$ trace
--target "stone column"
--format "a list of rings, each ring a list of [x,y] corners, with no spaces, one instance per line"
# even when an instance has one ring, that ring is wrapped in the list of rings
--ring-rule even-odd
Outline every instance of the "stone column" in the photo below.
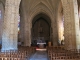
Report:
[[[29,44],[30,39],[28,39],[32,37],[29,37],[30,33],[29,31],[31,31],[29,28],[29,24],[28,17],[29,19],[28,14],[24,6],[25,6],[25,2],[26,1],[22,0],[21,4],[20,8],[21,6],[20,11],[20,17],[21,15],[20,20],[20,32],[21,42],[23,42],[22,45],[25,46],[30,46],[30,42]]]
[[[23,11],[20,16],[21,16],[20,21],[20,31],[21,41],[23,42],[22,45],[26,46],[30,46],[30,37],[31,39],[30,32],[31,32],[28,19],[26,18],[28,18],[26,13],[24,12],[26,11]]]
[[[53,19],[51,24],[52,26],[52,36],[53,42],[53,46],[58,46],[58,29],[57,24],[56,13],[55,14],[56,10],[54,10],[54,14],[56,15],[53,15]],[[55,8],[56,8],[56,7],[55,6]]]
[[[25,46],[30,46],[30,41],[29,43],[30,39],[28,38],[32,38],[30,36],[30,31],[31,31],[29,27],[30,27],[29,24],[28,20],[27,19],[27,15],[25,14],[25,10],[21,15],[20,27],[20,31],[21,41],[23,42],[22,45]],[[22,15],[23,15],[23,16],[22,17]]]
[[[19,10],[20,14],[20,33],[19,37],[20,39],[21,45],[24,45],[24,24],[25,26],[24,21],[25,23],[24,16],[24,10],[26,10],[22,8],[24,8],[23,5],[24,7],[23,3],[24,5],[23,1],[21,1],[20,6],[20,12]]]
[[[24,18],[22,13],[20,13],[20,36],[19,34],[20,38],[20,41],[23,46],[24,43],[24,21],[25,23]]]
[[[53,33],[52,37],[53,41],[53,46],[58,46],[58,34],[57,25],[56,20],[53,24],[53,30],[52,35]],[[55,23],[56,23],[56,24],[55,25]]]
[[[80,6],[79,8],[79,37],[80,35]],[[79,43],[79,50],[80,48],[80,42]],[[79,39],[80,40],[80,36]]]
[[[24,31],[25,35],[24,33],[24,41],[25,39],[24,44],[26,46],[30,46],[31,44],[31,29],[29,24],[30,24],[29,20],[27,19],[26,18],[24,25],[25,23],[25,25],[24,29],[25,27]],[[28,16],[27,17],[28,19]]]
[[[78,47],[79,37],[79,24],[78,11],[77,0],[61,0],[62,2],[63,7],[64,21],[64,34],[65,38],[64,36],[65,44],[65,49],[76,49]]]
[[[20,40],[21,38],[20,42],[21,41],[23,46],[27,46],[24,44],[26,43],[25,40],[26,42],[25,37],[25,24],[26,24],[28,23],[25,23],[26,17],[24,10],[23,10],[20,15]],[[26,26],[26,28],[27,28],[27,27]]]
[[[5,10],[4,21],[3,30],[2,43],[2,51],[5,50],[17,50],[17,40],[18,36],[17,38],[18,32],[18,22],[19,8],[20,0],[6,0]]]
[[[57,24],[55,20],[52,24],[53,24],[52,27],[53,27],[52,30],[52,40],[53,44],[52,42],[53,46],[58,46],[58,35]]]
[[[0,3],[0,46],[2,42],[2,32],[3,24],[4,12],[4,7],[2,3]]]

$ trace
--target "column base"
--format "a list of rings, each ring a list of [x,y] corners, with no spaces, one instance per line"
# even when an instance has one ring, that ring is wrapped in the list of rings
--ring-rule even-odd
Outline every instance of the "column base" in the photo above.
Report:
[[[2,47],[1,52],[9,51],[14,50],[12,51],[17,51],[19,49],[17,48],[3,48]]]

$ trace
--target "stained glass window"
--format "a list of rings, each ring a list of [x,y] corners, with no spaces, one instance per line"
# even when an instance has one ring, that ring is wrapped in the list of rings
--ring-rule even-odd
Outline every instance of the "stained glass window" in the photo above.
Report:
[[[19,15],[18,22],[18,35],[20,32],[20,17]]]

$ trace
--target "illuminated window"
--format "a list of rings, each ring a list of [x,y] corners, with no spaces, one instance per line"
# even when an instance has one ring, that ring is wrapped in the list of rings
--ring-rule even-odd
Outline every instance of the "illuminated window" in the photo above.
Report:
[[[20,33],[20,17],[19,15],[18,22],[18,33]]]
[[[1,9],[0,12],[0,20],[2,18],[1,13]]]

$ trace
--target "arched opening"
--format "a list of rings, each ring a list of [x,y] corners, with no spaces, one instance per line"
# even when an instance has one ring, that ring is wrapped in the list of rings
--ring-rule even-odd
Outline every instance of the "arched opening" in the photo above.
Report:
[[[49,41],[50,41],[50,31],[51,23],[50,18],[46,15],[42,13],[39,14],[33,18],[32,23],[32,36],[31,45],[33,46],[40,47],[38,48],[46,47],[47,46]],[[43,46],[40,46],[40,44],[43,44]]]

